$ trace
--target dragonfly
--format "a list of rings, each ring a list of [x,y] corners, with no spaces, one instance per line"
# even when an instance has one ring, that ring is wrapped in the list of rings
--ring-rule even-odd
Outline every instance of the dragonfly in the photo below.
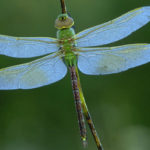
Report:
[[[57,18],[55,22],[55,26],[57,30],[57,38],[45,37],[17,37],[2,35],[0,35],[0,54],[17,58],[27,58],[41,56],[42,57],[31,62],[0,69],[0,89],[3,90],[26,89],[32,89],[54,83],[65,77],[68,69],[70,73],[72,86],[74,98],[81,138],[83,145],[87,146],[87,134],[85,121],[87,121],[97,146],[98,150],[103,150],[103,147],[94,125],[85,100],[81,86],[78,69],[83,73],[89,75],[101,75],[117,73],[136,67],[149,62],[150,60],[150,44],[143,43],[135,44],[131,44],[113,47],[102,46],[122,39],[128,36],[146,24],[150,21],[150,6],[147,6],[135,9],[115,19],[102,24],[84,30],[76,34],[73,27],[74,25],[74,20],[68,15],[65,2],[64,0],[60,0],[61,8],[61,14]]]

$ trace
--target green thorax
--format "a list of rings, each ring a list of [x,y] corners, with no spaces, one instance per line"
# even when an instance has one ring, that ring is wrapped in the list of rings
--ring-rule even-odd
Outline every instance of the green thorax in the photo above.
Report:
[[[73,23],[74,24],[72,17],[71,19],[67,14],[61,14],[61,16],[60,14],[56,20],[55,25],[55,27],[58,29],[57,34],[57,39],[59,40],[59,44],[60,50],[64,55],[64,62],[65,62],[67,66],[71,66],[76,65],[76,55],[74,54],[75,46],[75,32],[73,28],[72,27]]]
[[[62,29],[57,31],[57,38],[58,38],[60,42],[60,46],[63,48],[66,53],[68,52],[72,52],[72,50],[75,44],[75,40],[74,39],[75,33],[73,29],[71,28],[65,28],[67,29]]]

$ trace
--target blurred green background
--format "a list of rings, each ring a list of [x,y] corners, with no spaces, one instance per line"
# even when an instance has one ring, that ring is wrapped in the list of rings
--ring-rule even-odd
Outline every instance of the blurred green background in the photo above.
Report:
[[[54,84],[36,89],[28,90],[0,91],[0,150],[57,150],[61,149],[66,150],[83,150],[83,149],[80,139],[75,109],[69,73],[64,79]],[[150,63],[121,73],[103,76],[88,76],[80,73],[82,86],[87,103],[105,150],[149,150],[150,144],[150,70]],[[55,19],[60,12],[60,7],[59,0],[0,0],[0,34],[16,36],[32,36],[55,37],[56,33],[54,26]],[[138,7],[150,5],[150,0],[66,0],[68,10],[75,21],[76,32],[95,25],[100,24],[115,18],[128,11]],[[150,24],[148,24],[127,38],[111,45],[118,45],[134,43],[150,43]],[[34,59],[15,59],[4,56],[0,56],[0,68],[33,60]],[[88,132],[88,138],[89,144],[87,150],[96,150],[96,147],[90,132]]]

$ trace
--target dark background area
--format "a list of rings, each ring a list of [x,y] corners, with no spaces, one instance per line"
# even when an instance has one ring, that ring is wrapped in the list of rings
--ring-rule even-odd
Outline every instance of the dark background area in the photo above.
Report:
[[[64,79],[54,84],[39,88],[38,89],[26,90],[0,91],[0,150],[57,150],[61,149],[66,150],[83,150],[83,149],[80,139],[78,127],[69,73]],[[121,73],[103,76],[88,76],[80,73],[80,75],[83,91],[89,108],[105,150],[149,150],[150,144],[150,70],[150,64],[146,64],[144,65]],[[60,12],[60,7],[59,0],[0,0],[0,34],[16,36],[20,36],[33,37],[37,36],[42,37],[55,37],[56,33],[54,26],[55,19]],[[70,0],[66,0],[68,10],[75,21],[76,32],[82,31],[83,29],[106,22],[119,16],[135,8],[150,5],[150,0]],[[127,38],[113,44],[110,46],[137,43],[150,43],[150,23]],[[0,56],[0,68],[33,60],[34,59],[17,59],[4,56]],[[87,150],[97,150],[91,134],[88,129],[88,138],[89,144]]]

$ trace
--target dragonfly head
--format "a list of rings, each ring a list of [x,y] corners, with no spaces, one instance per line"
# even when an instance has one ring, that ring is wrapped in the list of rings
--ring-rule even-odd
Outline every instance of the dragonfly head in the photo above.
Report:
[[[55,26],[57,29],[61,29],[70,28],[74,25],[74,21],[70,16],[69,18],[68,14],[60,14],[57,18],[55,22]]]

